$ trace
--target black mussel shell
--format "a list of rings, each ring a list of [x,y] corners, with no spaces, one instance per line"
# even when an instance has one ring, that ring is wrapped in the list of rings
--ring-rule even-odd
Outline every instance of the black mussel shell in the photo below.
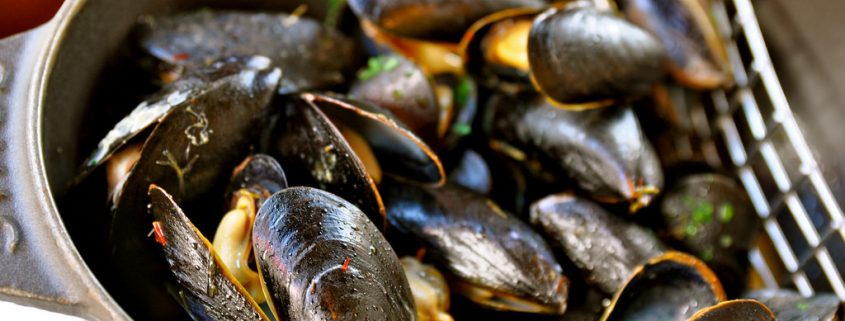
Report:
[[[386,215],[382,201],[375,183],[368,173],[364,165],[346,141],[339,130],[323,112],[311,100],[298,98],[293,100],[285,109],[282,123],[277,129],[276,149],[292,184],[310,186],[322,189],[339,196],[354,204],[379,226],[384,225]]]
[[[547,5],[545,0],[488,0],[482,1],[458,0],[350,0],[349,4],[353,11],[363,20],[370,21],[385,31],[401,36],[414,38],[447,40],[452,41],[458,40],[472,24],[483,17],[510,8],[519,8],[524,7],[541,8]]]
[[[388,243],[366,216],[352,204],[330,193],[307,187],[291,187],[274,195],[259,209],[253,232],[254,250],[261,277],[266,286],[271,304],[279,313],[278,320],[417,320],[414,301],[400,261]]]
[[[693,316],[696,312],[725,300],[724,290],[713,272],[702,262],[691,256],[677,252],[668,252],[663,255],[653,259],[648,263],[640,267],[621,290],[617,292],[611,304],[607,309],[601,320],[606,321],[637,321],[641,320],[684,321]]]
[[[572,5],[565,9],[549,9],[536,18],[529,37],[528,52],[532,78],[538,89],[550,98],[564,105],[579,105],[571,108],[584,108],[607,105],[607,101],[634,96],[642,96],[650,93],[652,86],[663,77],[662,63],[665,55],[663,47],[652,35],[611,12],[603,11],[584,5]]]
[[[170,192],[182,207],[193,213],[208,213],[218,209],[203,198],[223,196],[232,169],[246,156],[270,110],[269,106],[280,81],[281,72],[276,68],[265,70],[244,70],[228,78],[193,99],[190,104],[182,104],[169,113],[153,130],[143,146],[139,160],[114,196],[110,238],[113,279],[106,281],[113,283],[113,295],[131,314],[153,319],[166,319],[170,310],[162,299],[168,295],[164,284],[169,274],[166,264],[158,254],[160,250],[153,240],[147,237],[150,227],[146,210],[148,186],[155,184]],[[215,215],[192,216],[193,223],[202,231],[212,231],[221,218]],[[141,309],[159,305],[160,309]]]
[[[349,92],[351,98],[371,103],[387,109],[416,134],[429,142],[435,141],[439,115],[438,97],[435,93],[433,85],[428,76],[414,63],[399,55],[393,54],[370,58],[367,68],[358,73],[358,81],[354,82]]]
[[[522,95],[518,97],[500,94],[491,98],[488,105],[487,126],[493,143],[502,152],[531,168],[540,175],[564,175],[572,178],[577,186],[593,198],[603,202],[630,202],[632,212],[648,205],[663,186],[663,175],[656,153],[642,131],[638,121],[630,107],[620,106],[582,111],[571,111],[557,108],[539,95]]]
[[[443,167],[438,157],[427,144],[415,135],[389,111],[374,105],[350,99],[325,95],[307,93],[300,96],[302,99],[320,108],[332,121],[341,123],[355,130],[365,138],[378,159],[380,165],[384,172],[393,174],[407,179],[426,184],[441,185],[445,181],[446,177]]]
[[[111,155],[122,148],[137,135],[160,121],[172,111],[191,104],[193,100],[221,89],[221,84],[236,81],[238,76],[243,72],[249,70],[258,71],[268,69],[271,63],[268,58],[260,56],[246,56],[242,57],[229,57],[200,68],[190,71],[183,77],[169,85],[140,104],[128,115],[115,125],[99,143],[97,147],[83,163],[80,180],[89,173],[109,159]]]
[[[605,303],[610,301],[600,292],[589,288],[583,298],[583,302],[576,304],[570,304],[567,311],[558,321],[596,321],[600,319],[604,310]]]
[[[149,191],[151,212],[155,218],[154,225],[156,237],[160,242],[172,272],[181,289],[178,290],[180,302],[194,320],[222,321],[227,320],[270,320],[248,293],[228,272],[215,252],[211,244],[191,222],[168,193],[157,186],[151,184]]]
[[[264,154],[255,154],[248,157],[239,165],[235,169],[229,184],[226,195],[229,196],[235,195],[240,190],[246,190],[253,194],[258,200],[258,208],[261,203],[272,195],[288,186],[285,174],[280,164],[271,156]]]
[[[775,321],[777,320],[771,310],[758,301],[752,300],[730,300],[701,310],[687,321],[731,321],[738,320],[761,321]]]
[[[663,44],[667,51],[669,71],[678,82],[697,89],[713,89],[727,84],[731,80],[727,70],[727,55],[717,30],[706,11],[701,2],[696,0],[623,0],[626,16],[633,22],[654,34]]]
[[[650,230],[612,215],[595,203],[570,194],[558,194],[549,196],[534,203],[531,209],[531,222],[544,230],[549,237],[559,245],[570,260],[585,273],[587,281],[593,284],[606,294],[613,294],[623,287],[636,268],[667,250]]]
[[[477,303],[494,309],[549,314],[561,314],[565,311],[569,281],[562,273],[548,246],[540,236],[516,217],[500,209],[495,203],[472,191],[448,183],[440,188],[422,187],[385,180],[381,189],[384,195],[390,224],[402,233],[414,237],[426,248],[433,259],[443,266],[445,270],[458,279],[452,289]]]
[[[148,54],[169,65],[191,68],[206,65],[208,61],[230,56],[251,55],[263,55],[268,57],[285,73],[278,92],[285,94],[336,86],[346,81],[357,64],[356,46],[353,41],[335,30],[324,27],[321,22],[307,17],[281,13],[261,13],[230,11],[201,10],[162,16],[147,16],[140,19],[138,31],[140,45]]]
[[[488,195],[492,189],[493,179],[491,171],[483,157],[478,153],[472,150],[466,150],[463,154],[456,167],[452,169],[447,179],[453,183],[474,191],[482,195]]]
[[[807,299],[800,294],[790,290],[774,289],[756,290],[743,296],[744,297],[760,301],[773,311],[779,321],[802,321],[806,320],[823,321],[834,321],[841,320],[844,310],[840,300],[835,294],[829,293],[818,293]]]
[[[675,240],[680,242],[689,252],[695,254],[713,268],[728,287],[729,294],[738,294],[742,289],[747,269],[747,252],[754,244],[758,229],[757,216],[744,189],[737,182],[726,176],[708,173],[688,176],[681,179],[666,192],[660,204],[660,210],[669,235]]]

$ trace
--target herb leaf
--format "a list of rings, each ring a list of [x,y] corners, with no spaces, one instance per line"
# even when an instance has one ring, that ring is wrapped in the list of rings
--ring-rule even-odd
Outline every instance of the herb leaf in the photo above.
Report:
[[[368,61],[366,69],[362,69],[358,74],[358,78],[363,81],[370,79],[384,72],[387,72],[397,68],[400,64],[399,59],[395,57],[381,56],[377,56],[375,57],[371,57]]]

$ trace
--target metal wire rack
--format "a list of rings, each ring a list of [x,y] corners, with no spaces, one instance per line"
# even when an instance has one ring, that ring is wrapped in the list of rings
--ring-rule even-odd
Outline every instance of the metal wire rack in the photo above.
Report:
[[[750,0],[718,0],[710,2],[710,10],[723,37],[735,81],[735,86],[702,94],[676,88],[669,93],[689,124],[689,135],[683,145],[697,150],[709,164],[732,169],[745,188],[762,223],[763,234],[755,247],[749,254],[750,263],[765,287],[793,287],[806,296],[819,292],[833,292],[845,301],[845,285],[841,276],[845,271],[845,229],[843,225],[843,213],[809,147],[790,108],[773,66]]]

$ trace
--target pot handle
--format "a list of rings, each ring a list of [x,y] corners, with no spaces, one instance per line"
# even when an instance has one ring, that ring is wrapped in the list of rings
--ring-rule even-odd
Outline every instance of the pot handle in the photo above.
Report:
[[[102,289],[94,278],[76,250],[59,217],[56,209],[52,207],[43,169],[32,152],[38,144],[38,139],[29,128],[35,121],[40,102],[31,94],[34,88],[44,83],[37,78],[44,69],[38,66],[42,60],[42,55],[56,29],[58,19],[53,19],[45,25],[0,41],[0,300],[93,320],[129,320],[126,315]],[[78,320],[70,316],[68,320]]]

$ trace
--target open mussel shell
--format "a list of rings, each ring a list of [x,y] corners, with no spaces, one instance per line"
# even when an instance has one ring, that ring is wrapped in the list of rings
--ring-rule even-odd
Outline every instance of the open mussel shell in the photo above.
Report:
[[[444,277],[435,267],[423,263],[413,257],[404,257],[400,259],[413,294],[419,321],[454,321],[448,312],[450,301],[450,297],[448,285]]]
[[[546,6],[546,2],[542,0],[487,0],[483,1],[457,0],[350,0],[349,4],[353,11],[363,20],[368,20],[386,31],[400,36],[424,39],[433,39],[455,41],[460,38],[471,24],[485,16],[510,8],[530,7],[539,8]]]
[[[191,222],[170,195],[158,186],[151,185],[149,189],[150,203],[150,210],[155,219],[155,231],[171,269],[172,273],[180,287],[178,293],[180,302],[194,320],[222,321],[227,320],[269,320],[249,294],[232,276],[224,266],[209,242]]]
[[[567,256],[586,276],[587,281],[593,284],[606,294],[613,294],[623,287],[636,268],[666,250],[654,234],[647,229],[626,221],[609,213],[595,203],[568,193],[549,196],[534,203],[531,208],[531,223],[540,226],[545,233],[559,245]]]
[[[247,190],[259,199],[259,205],[272,195],[288,186],[285,174],[280,164],[271,156],[264,154],[256,154],[248,157],[239,165],[235,168],[226,194],[230,196],[236,193],[240,190]]]
[[[665,194],[660,204],[660,211],[669,236],[682,244],[686,250],[702,259],[712,267],[727,286],[729,294],[737,294],[741,291],[747,268],[746,254],[754,244],[759,227],[756,214],[744,189],[733,179],[723,175],[706,173],[687,176],[676,182]]]
[[[417,320],[414,301],[400,261],[388,243],[366,216],[352,204],[330,193],[307,187],[292,187],[275,194],[263,204],[257,215],[253,232],[254,251],[261,278],[266,285],[267,295],[280,320]]]
[[[201,10],[170,15],[141,17],[138,30],[140,46],[150,55],[166,64],[183,67],[188,69],[204,65],[209,61],[230,56],[253,55],[264,55],[273,61],[274,66],[281,68],[285,75],[279,88],[280,93],[285,94],[330,87],[341,84],[352,74],[357,63],[356,47],[354,42],[336,30],[325,28],[321,22],[304,16],[281,13],[261,13],[230,11]]]
[[[494,13],[479,20],[471,26],[462,39],[460,45],[460,52],[467,70],[478,77],[485,86],[511,92],[518,92],[532,88],[530,77],[530,68],[528,56],[528,37],[534,18],[543,10],[539,8],[515,8]]]
[[[286,106],[282,119],[283,123],[277,129],[276,149],[292,184],[310,186],[322,189],[339,196],[354,204],[379,226],[383,226],[386,216],[382,200],[373,178],[368,174],[364,164],[344,138],[339,130],[323,112],[311,100],[298,98]]]
[[[625,286],[617,293],[600,321],[634,321],[641,320],[684,321],[689,319],[699,310],[716,304],[724,300],[726,296],[722,287],[715,275],[704,263],[691,256],[677,252],[669,252],[650,261],[636,270]]]
[[[301,99],[321,109],[333,122],[340,123],[355,130],[364,137],[378,159],[380,165],[384,172],[393,174],[414,181],[425,184],[440,185],[445,181],[446,176],[442,165],[438,157],[427,144],[415,135],[389,111],[378,106],[350,99],[325,95],[308,93],[301,95]]]
[[[636,117],[630,107],[619,106],[583,111],[571,111],[557,108],[541,96],[535,94],[515,96],[499,94],[490,99],[485,120],[493,145],[502,152],[532,168],[534,172],[570,177],[580,189],[593,198],[602,202],[629,202],[631,212],[636,211],[649,204],[663,186],[663,173],[655,151],[643,133]]]
[[[779,321],[801,321],[805,320],[826,321],[836,321],[841,320],[845,312],[839,299],[834,293],[818,293],[808,298],[803,297],[802,295],[794,291],[778,289],[765,289],[754,291],[743,296],[744,297],[760,301],[773,311]]]
[[[663,77],[662,65],[665,54],[663,47],[652,35],[611,12],[598,10],[589,5],[579,2],[562,9],[553,8],[541,13],[535,20],[529,36],[528,53],[532,78],[537,88],[547,96],[567,108],[585,108],[608,105],[608,101],[648,94],[655,83]]]
[[[385,180],[382,186],[390,224],[402,233],[416,239],[427,249],[427,253],[447,271],[456,278],[452,290],[481,305],[495,309],[513,311],[549,314],[562,314],[565,310],[569,283],[544,240],[528,226],[513,215],[503,211],[493,202],[474,192],[448,183],[440,188],[422,187]]]
[[[752,300],[733,300],[726,301],[710,307],[701,310],[687,321],[731,321],[738,320],[761,321],[774,321],[779,320],[784,321],[781,319],[776,319],[771,310],[758,301]]]
[[[200,68],[192,70],[179,80],[169,85],[140,104],[128,115],[116,124],[98,144],[96,148],[83,163],[80,180],[107,160],[117,151],[124,147],[134,137],[160,121],[173,110],[183,108],[202,96],[213,95],[227,87],[220,84],[237,82],[244,71],[261,71],[269,68],[271,63],[268,58],[260,56],[246,56],[242,57],[229,57]]]
[[[111,257],[114,276],[114,296],[123,302],[137,302],[133,305],[127,304],[130,309],[142,306],[161,306],[154,311],[130,311],[156,319],[164,319],[169,310],[160,298],[167,296],[164,282],[149,282],[150,279],[165,280],[168,273],[166,265],[157,254],[160,250],[152,240],[146,237],[150,229],[146,211],[148,185],[155,184],[170,192],[182,207],[193,213],[209,213],[218,209],[215,203],[204,201],[203,197],[218,197],[224,194],[232,170],[247,154],[269,112],[270,101],[276,92],[282,73],[274,68],[263,70],[243,70],[230,80],[216,84],[216,90],[207,91],[170,112],[153,130],[143,146],[140,157],[120,189],[115,192],[110,233]],[[201,231],[211,231],[220,219],[214,215],[205,215],[191,218]]]
[[[371,103],[387,109],[416,134],[429,142],[435,141],[439,115],[438,97],[435,93],[434,86],[429,78],[417,65],[400,55],[393,54],[371,58],[366,69],[359,72],[358,81],[354,82],[349,92],[351,98]]]
[[[727,54],[716,28],[701,2],[697,0],[623,0],[625,14],[633,22],[654,34],[662,43],[667,52],[670,72],[677,81],[687,86],[698,89],[712,89],[726,85],[731,80],[727,68]]]

